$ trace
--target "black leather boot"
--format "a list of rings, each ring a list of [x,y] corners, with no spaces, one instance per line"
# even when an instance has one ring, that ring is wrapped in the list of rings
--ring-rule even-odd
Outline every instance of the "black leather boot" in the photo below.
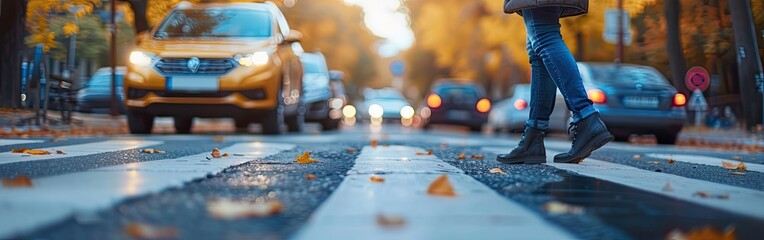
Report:
[[[542,130],[537,129],[526,126],[523,135],[516,148],[515,148],[508,154],[501,154],[497,155],[497,161],[507,164],[537,164],[546,162],[546,153],[543,139],[546,132]]]
[[[572,136],[572,147],[568,152],[555,155],[554,162],[559,163],[578,163],[590,155],[594,151],[605,145],[607,143],[613,140],[613,136],[608,131],[605,125],[600,118],[599,113],[595,113],[575,123],[571,123],[568,131]]]

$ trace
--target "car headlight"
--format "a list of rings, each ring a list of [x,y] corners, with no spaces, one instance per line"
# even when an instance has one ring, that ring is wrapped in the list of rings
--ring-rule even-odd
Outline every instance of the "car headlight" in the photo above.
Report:
[[[380,118],[383,116],[384,112],[384,111],[383,107],[377,104],[373,104],[369,106],[369,110],[368,111],[369,115],[373,118]]]
[[[405,106],[401,108],[400,113],[401,117],[404,119],[409,119],[413,117],[415,113],[415,110],[410,106]]]
[[[153,62],[157,57],[156,55],[149,53],[138,51],[133,51],[130,53],[129,60],[131,64],[138,66],[148,66],[152,64]]]
[[[258,66],[267,64],[270,59],[269,53],[265,51],[258,51],[252,54],[240,55],[235,56],[234,60],[236,60],[240,65],[245,66]]]

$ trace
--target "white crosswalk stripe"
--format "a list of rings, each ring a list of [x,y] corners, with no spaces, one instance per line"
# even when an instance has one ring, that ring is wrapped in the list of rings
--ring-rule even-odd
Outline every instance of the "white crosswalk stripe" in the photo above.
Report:
[[[653,154],[646,154],[647,157],[657,158],[664,159],[672,159],[681,162],[693,163],[718,167],[722,167],[722,162],[725,161],[734,164],[738,164],[739,161],[727,159],[724,159],[713,157],[695,155],[673,154],[659,154],[655,153]],[[752,163],[745,163],[748,171],[764,172],[764,165],[760,164]]]
[[[110,140],[106,141],[82,144],[60,146],[56,147],[42,148],[41,149],[53,153],[48,155],[33,155],[8,152],[4,152],[0,153],[0,164],[6,164],[10,163],[32,161],[54,159],[59,158],[74,157],[97,154],[118,151],[133,149],[137,148],[141,148],[164,143],[161,141],[150,141],[128,140]],[[64,154],[56,154],[56,150],[61,150]]]
[[[199,154],[172,159],[142,162],[101,168],[86,171],[34,179],[34,188],[0,188],[0,235],[0,239],[39,228],[79,212],[92,212],[109,207],[127,198],[157,192],[175,186],[180,186],[185,183],[204,176],[218,173],[227,167],[241,164],[256,158],[260,158],[294,148],[294,144],[278,144],[254,142],[255,143],[238,143],[219,151],[229,153],[230,157],[207,160],[209,153]],[[138,141],[133,143],[140,146],[156,144],[148,144]]]
[[[35,140],[15,139],[0,139],[0,146],[14,145],[21,144],[25,144],[40,143],[45,141],[43,140]]]
[[[554,167],[587,176],[624,185],[657,194],[739,214],[764,219],[764,208],[754,208],[750,206],[759,206],[764,199],[764,192],[733,186],[683,177],[675,175],[650,171],[614,163],[588,158],[579,164],[563,164],[553,163],[553,156],[561,152],[547,150],[547,164]],[[729,196],[727,199],[709,198],[702,198],[696,195],[700,192]],[[484,147],[483,151],[498,153],[505,153],[507,149]],[[672,186],[670,191],[665,191],[664,187],[667,183]]]
[[[425,150],[404,146],[375,147],[365,147],[353,167],[338,188],[319,208],[313,215],[307,224],[298,234],[296,239],[570,239],[574,237],[554,225],[546,222],[539,216],[524,207],[501,196],[488,187],[467,175],[460,170],[430,155],[416,155],[415,152]],[[426,193],[429,183],[442,174],[447,174],[459,196],[453,198],[435,197]],[[399,229],[387,229],[375,222],[378,214],[403,217],[406,221],[405,226]],[[381,173],[385,183],[374,183],[369,180],[372,173]]]

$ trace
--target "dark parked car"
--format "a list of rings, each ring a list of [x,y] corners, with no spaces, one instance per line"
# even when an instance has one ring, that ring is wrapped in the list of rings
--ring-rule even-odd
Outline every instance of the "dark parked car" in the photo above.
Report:
[[[329,85],[331,92],[331,97],[328,103],[329,109],[329,116],[322,121],[321,122],[322,126],[324,130],[332,130],[338,128],[343,116],[342,109],[347,103],[347,97],[343,80],[344,76],[343,72],[335,70],[329,71],[330,80]]]
[[[603,63],[579,63],[578,65],[589,97],[593,102],[610,131],[617,140],[626,141],[631,134],[654,134],[660,144],[674,144],[681,129],[686,119],[686,112],[685,105],[687,101],[686,97],[670,84],[662,74],[653,68],[639,65]]]
[[[79,112],[110,112],[111,96],[111,68],[101,68],[86,82],[83,88],[78,91],[77,96],[77,105],[76,110]],[[125,108],[122,102],[124,101],[123,82],[123,78],[126,70],[125,67],[118,67],[116,72],[117,82],[116,89],[118,105],[120,113],[124,113]]]
[[[429,114],[421,114],[424,122],[423,128],[428,128],[433,124],[451,124],[467,126],[473,131],[480,131],[482,127],[487,121],[489,112],[491,108],[491,102],[488,98],[485,91],[482,86],[463,80],[448,79],[436,82],[431,89],[431,93],[427,95],[425,100],[426,108],[420,112],[429,112]]]
[[[329,103],[332,97],[332,90],[330,84],[330,76],[325,57],[320,53],[304,53],[299,56],[304,69],[303,78],[303,95],[302,100],[307,111],[305,115],[305,120],[309,122],[320,122],[318,123],[330,122],[330,108]],[[333,129],[330,125],[329,129]]]

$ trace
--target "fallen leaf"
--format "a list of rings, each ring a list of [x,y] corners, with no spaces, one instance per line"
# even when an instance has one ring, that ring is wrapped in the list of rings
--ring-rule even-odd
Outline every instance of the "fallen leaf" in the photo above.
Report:
[[[416,155],[431,155],[433,154],[433,150],[431,149],[426,152],[416,152]]]
[[[222,153],[222,157],[229,157],[229,154],[228,153],[224,153],[223,155]]]
[[[503,169],[498,168],[493,168],[489,170],[490,173],[495,174],[508,174],[505,172],[501,170]]]
[[[376,148],[378,146],[378,142],[375,138],[375,140],[371,140],[370,145],[372,146],[370,147]]]
[[[32,179],[27,176],[15,176],[17,177],[9,178],[3,178],[2,183],[3,186],[9,188],[13,188],[24,187],[29,188],[33,187]]]
[[[157,149],[150,149],[146,148],[148,149],[143,149],[142,152],[145,153],[153,154],[154,153],[165,153],[165,151],[161,151]]]
[[[373,182],[375,182],[380,183],[385,181],[386,180],[382,177],[377,175],[371,175],[370,177],[370,181]]]
[[[209,215],[217,219],[230,220],[243,219],[255,217],[266,217],[278,214],[282,212],[283,208],[282,204],[276,199],[271,200],[241,201],[225,199],[218,199],[207,202],[207,210]]]
[[[130,223],[125,226],[124,230],[126,235],[132,238],[149,239],[167,239],[178,238],[178,229],[171,227],[162,227],[139,223]]]
[[[218,148],[214,148],[211,154],[212,157],[215,158],[220,158],[222,157],[220,152]]]
[[[217,135],[215,136],[213,136],[213,141],[218,142],[222,142],[224,140],[223,136]]]
[[[441,175],[430,184],[428,188],[427,193],[430,195],[448,197],[452,197],[456,196],[456,194],[453,187],[449,181],[447,175]]]
[[[694,228],[686,233],[683,232],[679,229],[674,229],[666,236],[665,240],[732,240],[736,239],[736,230],[734,226],[728,227],[722,232],[711,226],[707,226],[702,228]]]
[[[354,153],[358,150],[355,148],[349,148],[345,150],[347,151],[345,152],[350,153]]]
[[[637,154],[635,155],[633,155],[632,158],[635,159],[640,159],[643,157],[641,155]]]
[[[309,180],[313,180],[317,177],[313,174],[306,174],[306,179]]]
[[[475,155],[471,155],[470,158],[473,159],[484,159],[485,157],[486,156],[482,154],[479,154]]]
[[[667,191],[665,192],[672,191],[673,191],[673,187],[669,184],[671,183],[666,183],[663,188],[662,191]]]
[[[66,153],[61,150],[56,150],[56,154],[65,155]]]
[[[743,172],[730,172],[730,174],[735,175],[744,175],[747,173]]]
[[[674,164],[676,161],[677,160],[671,159],[667,159],[667,163],[672,164]]]
[[[52,154],[48,151],[39,149],[32,149],[24,152],[24,153],[34,155],[47,155]]]
[[[29,150],[30,150],[30,149],[23,147],[21,148],[14,148],[10,151],[13,153],[24,153]]]
[[[663,162],[655,161],[650,161],[647,163],[653,164],[657,164],[655,165],[660,164]]]
[[[578,215],[584,213],[584,207],[572,205],[557,201],[550,201],[546,203],[545,203],[544,207],[545,211],[553,215],[570,214],[574,214]]]
[[[388,228],[397,228],[402,227],[404,226],[406,222],[404,217],[402,216],[390,216],[382,214],[377,214],[376,220],[378,225]]]
[[[319,162],[313,158],[310,157],[311,152],[310,151],[306,151],[306,152],[296,157],[296,162],[299,164],[307,164]]]
[[[734,164],[726,161],[722,161],[722,164],[723,168],[733,170],[747,170],[747,166],[743,163],[745,162],[741,162],[738,164]]]
[[[440,148],[447,148],[448,146],[448,144],[446,143],[442,143],[441,145],[440,143]]]
[[[462,160],[464,160],[466,158],[464,153],[462,153],[458,155],[457,159]]]
[[[720,199],[725,200],[729,199],[729,195],[727,194],[712,194],[704,192],[700,191],[702,192],[696,192],[696,193],[692,195],[695,196],[706,199],[712,199],[710,198],[716,199]]]

